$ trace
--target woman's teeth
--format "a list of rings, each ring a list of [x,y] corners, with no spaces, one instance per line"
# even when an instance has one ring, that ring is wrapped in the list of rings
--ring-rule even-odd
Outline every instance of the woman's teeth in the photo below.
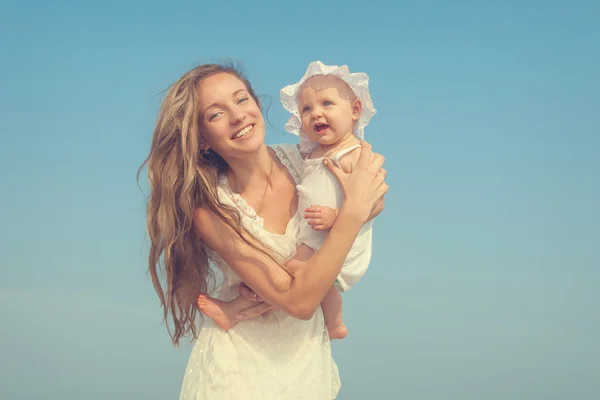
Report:
[[[239,138],[247,134],[252,130],[253,126],[251,125],[243,129],[235,135],[234,136],[235,139]]]

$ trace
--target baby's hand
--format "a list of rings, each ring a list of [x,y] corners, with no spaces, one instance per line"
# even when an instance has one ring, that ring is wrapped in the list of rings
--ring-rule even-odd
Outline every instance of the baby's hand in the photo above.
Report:
[[[314,230],[326,230],[331,228],[335,222],[336,218],[337,218],[338,210],[325,206],[312,205],[305,210],[304,218],[309,219],[308,224],[311,225]]]

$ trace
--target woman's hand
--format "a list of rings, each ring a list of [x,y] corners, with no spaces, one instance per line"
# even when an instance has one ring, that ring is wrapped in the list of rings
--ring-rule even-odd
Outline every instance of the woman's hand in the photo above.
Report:
[[[250,288],[243,282],[238,285],[237,290],[239,294],[243,296],[246,300],[256,302],[262,302],[262,299]]]
[[[385,171],[382,167],[385,159],[380,154],[372,153],[372,146],[365,141],[361,141],[361,152],[356,166],[351,173],[347,174],[343,170],[339,168],[329,159],[324,160],[325,164],[338,180],[341,187],[344,193],[345,198],[343,206],[347,211],[352,213],[364,223],[368,220],[372,211],[377,211],[377,207],[383,208],[383,197],[388,190],[388,186],[385,182]]]
[[[369,216],[368,221],[370,221],[374,219],[376,217],[383,211],[384,207],[384,198],[382,197],[380,201],[376,204],[374,209],[371,212]]]
[[[256,303],[256,305],[245,310],[239,313],[236,317],[237,321],[241,321],[257,317],[261,315],[265,315],[271,310],[275,307],[265,302],[251,289],[243,282],[238,285],[237,289],[240,294],[247,300]]]

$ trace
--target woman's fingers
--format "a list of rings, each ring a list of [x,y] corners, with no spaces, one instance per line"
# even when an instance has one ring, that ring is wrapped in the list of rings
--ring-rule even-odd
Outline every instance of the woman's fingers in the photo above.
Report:
[[[245,285],[241,283],[238,287],[238,292],[248,301],[260,302],[263,300],[257,294]]]
[[[372,219],[378,216],[384,209],[384,205],[385,201],[383,196],[376,204],[370,215],[370,219]]]
[[[383,202],[383,196],[388,192],[389,188],[389,187],[386,182],[382,182],[382,184],[377,187],[375,191],[375,193],[376,197],[380,200],[377,200]]]
[[[260,303],[256,305],[243,311],[236,315],[237,321],[241,321],[253,318],[258,316],[274,308],[272,305],[265,303]]]
[[[373,185],[376,187],[381,185],[385,183],[386,176],[385,172],[380,170],[375,176],[373,180]]]
[[[385,161],[385,157],[378,153],[374,153],[374,156],[371,163],[368,165],[368,169],[373,172],[378,173],[382,170],[382,167]]]
[[[357,160],[356,168],[366,168],[371,164],[372,156],[372,145],[364,140],[360,141],[361,151],[358,161]]]
[[[348,175],[344,173],[342,169],[337,166],[331,159],[327,158],[323,161],[328,170],[336,177],[339,182],[343,185],[344,176]]]

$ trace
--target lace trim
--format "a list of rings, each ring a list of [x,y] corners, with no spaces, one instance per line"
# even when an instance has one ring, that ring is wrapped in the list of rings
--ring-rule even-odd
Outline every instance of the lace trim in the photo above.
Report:
[[[242,213],[249,218],[262,224],[264,223],[263,219],[256,212],[246,201],[241,195],[232,191],[229,185],[228,180],[226,174],[222,174],[219,179],[219,182],[222,188],[225,193],[233,202]]]
[[[286,167],[296,184],[299,184],[301,180],[300,176],[296,168],[291,161],[288,155],[281,146],[274,146],[270,148],[272,148],[275,152],[276,155],[282,164]]]

